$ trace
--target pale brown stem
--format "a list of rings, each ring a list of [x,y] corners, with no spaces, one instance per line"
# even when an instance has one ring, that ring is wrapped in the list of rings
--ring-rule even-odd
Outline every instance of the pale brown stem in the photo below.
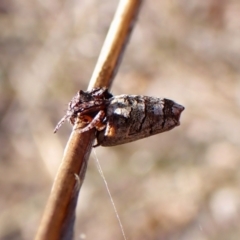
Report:
[[[64,152],[63,158],[54,182],[51,193],[46,206],[35,240],[47,240],[72,239],[74,219],[75,209],[79,191],[84,180],[88,160],[95,137],[95,130],[91,130],[80,134],[76,131],[72,132]],[[142,0],[121,0],[105,41],[90,82],[88,88],[89,90],[95,87],[110,87],[113,79],[116,73],[128,39],[132,29]]]

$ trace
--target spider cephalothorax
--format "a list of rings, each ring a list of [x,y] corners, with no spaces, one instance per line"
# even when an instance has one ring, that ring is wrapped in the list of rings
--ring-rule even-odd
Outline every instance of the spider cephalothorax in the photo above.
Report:
[[[113,96],[111,95],[106,88],[96,88],[90,91],[84,91],[80,90],[72,99],[68,105],[68,108],[65,116],[60,120],[55,129],[53,133],[57,132],[57,131],[66,120],[69,120],[73,126],[78,120],[87,124],[87,126],[79,130],[79,132],[84,132],[89,130],[93,128],[100,130],[104,129],[105,125],[104,126],[104,121],[106,114],[106,109],[109,103],[109,99]]]

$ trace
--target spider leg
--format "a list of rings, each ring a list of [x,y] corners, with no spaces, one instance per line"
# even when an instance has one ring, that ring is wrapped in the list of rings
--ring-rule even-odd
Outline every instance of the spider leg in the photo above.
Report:
[[[54,132],[55,134],[62,125],[68,118],[70,116],[65,115],[57,124],[54,130]]]
[[[101,141],[100,143],[96,137],[96,143],[91,147],[95,147],[93,148],[100,146],[101,145]]]
[[[80,129],[80,134],[81,132],[81,130],[86,128],[92,121],[94,119],[90,116],[86,115],[81,115],[79,114],[77,119],[76,122],[77,123],[75,127],[74,125],[74,129],[73,128],[74,131]],[[87,126],[82,128],[77,126],[78,123],[81,123],[79,122],[84,123],[87,125]],[[75,125],[75,122],[74,122],[71,124]],[[73,120],[75,121],[75,119]]]
[[[105,123],[104,125],[103,121],[105,117],[105,112],[102,110],[100,110],[97,115],[93,118],[85,128],[79,130],[79,133],[82,133],[90,130],[94,128],[95,128],[99,131],[103,130],[105,127]],[[84,117],[86,117],[85,115]]]

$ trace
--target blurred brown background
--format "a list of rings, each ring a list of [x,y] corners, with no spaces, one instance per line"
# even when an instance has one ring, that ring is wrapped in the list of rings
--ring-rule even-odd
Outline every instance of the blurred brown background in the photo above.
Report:
[[[132,143],[110,148],[97,147],[96,153],[104,172],[128,238],[142,240],[240,240],[240,122],[240,2],[236,0],[172,0],[145,1],[118,74],[111,90],[113,94],[138,94],[170,98],[186,107],[181,119],[181,126],[171,131]],[[54,136],[53,129],[65,112],[68,102],[79,89],[86,89],[118,1],[77,0],[63,1],[59,0],[43,1],[18,1],[0,0],[0,168],[0,240],[30,240],[34,237],[71,129],[71,125],[65,124]],[[92,154],[78,204],[75,232],[75,239],[123,239],[119,226],[102,179],[99,174]]]

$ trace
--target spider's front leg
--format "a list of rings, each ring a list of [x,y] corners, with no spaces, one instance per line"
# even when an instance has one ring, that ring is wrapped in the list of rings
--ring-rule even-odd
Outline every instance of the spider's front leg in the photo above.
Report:
[[[79,130],[79,133],[82,133],[90,130],[94,128],[96,128],[97,131],[99,131],[103,130],[106,126],[104,122],[105,114],[104,110],[100,110],[94,118],[89,117],[91,116],[86,115],[80,116],[80,120],[81,120],[88,123],[89,124],[85,127]]]

